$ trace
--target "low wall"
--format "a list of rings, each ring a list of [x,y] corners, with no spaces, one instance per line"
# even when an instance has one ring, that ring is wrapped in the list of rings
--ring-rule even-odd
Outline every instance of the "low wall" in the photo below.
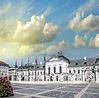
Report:
[[[66,81],[11,81],[11,83],[16,83],[29,84],[53,84],[51,83],[56,84],[77,84],[75,83],[79,84],[84,82],[80,81],[76,82]]]

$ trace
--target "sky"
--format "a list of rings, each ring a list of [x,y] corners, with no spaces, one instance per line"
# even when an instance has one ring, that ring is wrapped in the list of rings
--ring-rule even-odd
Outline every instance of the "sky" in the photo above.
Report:
[[[29,58],[30,63],[35,63],[35,58],[37,58],[38,62],[38,63],[43,62],[44,55],[45,56],[47,60],[50,56],[62,51],[63,55],[67,57],[67,58],[71,60],[74,59],[81,59],[85,56],[88,58],[99,57],[99,0],[0,0],[0,60],[5,62],[9,64],[10,66],[14,67],[16,59],[17,59],[18,66],[20,66],[21,60],[22,57],[23,59],[24,64],[28,62],[28,56]]]

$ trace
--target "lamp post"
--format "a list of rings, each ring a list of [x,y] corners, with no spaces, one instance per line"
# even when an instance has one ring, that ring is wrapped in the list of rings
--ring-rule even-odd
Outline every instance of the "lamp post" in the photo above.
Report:
[[[96,82],[96,69],[94,64],[93,71],[95,79]]]

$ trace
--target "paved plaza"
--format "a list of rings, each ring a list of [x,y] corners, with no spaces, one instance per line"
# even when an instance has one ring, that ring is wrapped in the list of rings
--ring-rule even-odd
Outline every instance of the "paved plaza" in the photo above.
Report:
[[[13,88],[14,92],[14,96],[10,97],[7,98],[99,98],[99,84],[94,83],[84,84],[54,84],[56,83],[52,84],[28,84],[16,83],[12,83]]]

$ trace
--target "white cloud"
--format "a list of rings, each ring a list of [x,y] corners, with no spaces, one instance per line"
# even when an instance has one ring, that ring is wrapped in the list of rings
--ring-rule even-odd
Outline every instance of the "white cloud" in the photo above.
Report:
[[[82,15],[83,17],[83,11],[82,13],[78,12],[77,11],[76,17],[75,15],[75,19],[74,17],[71,21],[70,19],[68,26],[67,24],[67,28],[74,29],[75,25],[76,25],[80,22]]]
[[[95,38],[91,38],[89,42],[89,47],[94,48],[99,48],[99,34],[97,34]]]
[[[70,19],[69,23],[67,27],[75,31],[80,32],[85,30],[86,31],[91,31],[89,32],[95,31],[99,31],[99,16],[95,16],[91,14],[85,18],[83,20],[82,17],[83,13],[77,13],[75,17],[71,20]]]
[[[54,40],[56,36],[56,33],[59,29],[60,28],[56,25],[55,25],[52,23],[47,22],[44,16],[43,15],[41,16],[35,16],[35,15],[31,17],[31,21],[26,22],[26,24],[24,24],[20,21],[18,21],[15,22],[13,18],[12,17],[12,21],[6,20],[3,22],[2,20],[0,23],[0,40],[3,41],[1,40],[5,41],[3,40],[8,41],[12,41],[17,42],[23,44],[39,44],[47,42],[50,42]],[[17,23],[17,24],[15,23],[18,22]]]
[[[79,37],[78,33],[75,37],[74,43],[74,47],[81,46],[86,46],[87,35],[90,33],[86,33],[83,37]]]
[[[78,31],[84,31],[82,30],[91,31],[99,31],[99,16],[95,16],[91,14],[85,18],[80,22],[76,25],[74,29]]]
[[[63,40],[62,41],[57,44],[59,45],[54,45],[50,46],[44,51],[43,52],[47,54],[53,54],[57,52],[59,52],[65,49],[70,45]]]
[[[0,42],[0,56],[1,60],[3,57],[3,59],[6,58],[6,59],[8,58],[12,58],[16,57],[17,55],[17,52],[19,45],[15,45],[12,43],[6,42],[6,45],[4,42]],[[15,56],[15,55],[16,55],[16,56]]]
[[[59,27],[51,22],[47,22],[44,16],[44,15],[38,16],[34,15],[30,17],[28,16],[23,17],[25,16],[24,15],[33,8],[32,6],[30,9],[28,9],[30,2],[26,3],[27,2],[16,3],[16,5],[12,5],[11,3],[5,1],[1,7],[0,5],[0,51],[1,55],[0,57],[3,58],[9,57],[16,58],[22,56],[26,56],[34,54],[40,54],[40,52],[44,49],[44,45],[42,44],[53,41],[56,37],[56,33],[59,29]],[[52,9],[50,8],[48,9],[47,9],[45,14],[46,14],[46,16],[49,11],[51,14]],[[4,16],[6,17],[1,17]]]
[[[14,40],[20,43],[29,44],[35,44],[49,42],[55,39],[56,35],[55,33],[59,30],[59,27],[58,26],[51,23],[46,22],[46,21],[43,15],[41,16],[35,16],[35,15],[31,17],[31,21],[30,21],[25,24],[23,24],[23,23],[19,21],[17,27],[17,31],[16,29],[13,39],[14,37]]]
[[[41,54],[39,53],[43,50],[44,46],[43,44],[38,44],[40,45],[24,45],[19,48],[18,53],[18,54],[23,56],[34,55]]]

